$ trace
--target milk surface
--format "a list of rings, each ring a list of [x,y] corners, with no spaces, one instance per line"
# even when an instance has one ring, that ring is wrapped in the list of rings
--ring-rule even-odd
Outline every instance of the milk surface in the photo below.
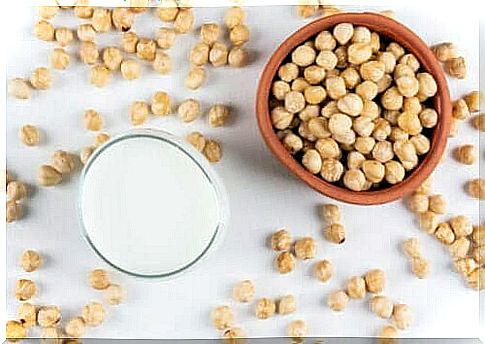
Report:
[[[111,144],[100,154],[86,172],[81,192],[81,209],[84,226],[90,241],[97,251],[112,264],[121,269],[135,274],[152,276],[169,274],[190,266],[207,250],[216,233],[220,219],[220,210],[215,188],[195,161],[173,144],[153,137],[128,137]]]

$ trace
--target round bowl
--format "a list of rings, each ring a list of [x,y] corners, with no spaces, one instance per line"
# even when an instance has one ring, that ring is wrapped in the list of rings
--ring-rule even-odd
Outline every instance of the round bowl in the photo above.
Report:
[[[256,100],[256,111],[259,128],[266,144],[283,165],[304,182],[315,190],[324,195],[343,202],[361,205],[372,205],[388,203],[411,193],[426,180],[436,167],[440,161],[445,149],[450,128],[452,107],[447,82],[441,66],[425,42],[409,29],[400,23],[385,16],[373,13],[343,13],[319,19],[301,28],[284,41],[273,54],[264,69],[260,79]],[[272,83],[277,73],[279,67],[292,51],[296,47],[324,30],[328,30],[338,24],[345,22],[365,26],[371,30],[400,44],[410,53],[414,54],[421,65],[421,69],[433,75],[437,83],[438,91],[434,98],[434,106],[439,116],[438,122],[432,133],[430,150],[424,157],[416,168],[408,174],[402,182],[388,187],[376,190],[356,192],[330,183],[310,173],[287,151],[278,138],[272,126],[269,108],[269,98]]]

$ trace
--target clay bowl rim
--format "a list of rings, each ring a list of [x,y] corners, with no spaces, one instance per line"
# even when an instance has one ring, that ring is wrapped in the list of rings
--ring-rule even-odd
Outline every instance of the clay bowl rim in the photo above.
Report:
[[[284,41],[271,56],[261,75],[256,97],[256,112],[259,128],[265,142],[272,152],[284,166],[300,179],[312,188],[322,194],[339,201],[360,205],[377,205],[391,202],[401,198],[411,193],[427,179],[438,165],[446,147],[451,123],[451,114],[452,106],[447,82],[441,66],[426,43],[419,36],[402,24],[394,20],[379,14],[364,12],[362,13],[344,13],[318,19],[299,29]],[[284,147],[276,135],[271,122],[269,108],[269,97],[272,82],[280,65],[295,47],[322,31],[327,30],[338,24],[345,22],[364,26],[400,44],[409,52],[416,56],[421,65],[421,69],[433,75],[438,85],[438,91],[434,98],[435,108],[439,115],[437,124],[433,131],[430,150],[416,168],[402,182],[386,188],[378,190],[356,192],[339,186],[334,185],[307,171]]]

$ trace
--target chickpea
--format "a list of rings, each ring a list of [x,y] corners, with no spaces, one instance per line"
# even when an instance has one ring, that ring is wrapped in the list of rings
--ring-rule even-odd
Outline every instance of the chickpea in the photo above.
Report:
[[[399,110],[402,108],[403,104],[403,97],[399,91],[397,87],[392,87],[385,91],[386,92],[382,95],[381,102],[383,107],[387,110]]]
[[[206,144],[203,151],[204,156],[206,157],[208,161],[212,163],[216,163],[220,161],[222,158],[222,150],[221,146],[217,141],[213,140],[207,140]]]
[[[373,296],[369,303],[371,311],[379,317],[383,319],[390,319],[392,315],[394,306],[392,302],[388,297],[384,296],[376,295],[377,296]]]
[[[454,157],[455,155],[456,160],[463,164],[468,165],[473,165],[477,160],[478,156],[478,152],[475,146],[473,145],[464,145],[457,147],[454,152]]]
[[[123,33],[122,38],[121,46],[124,51],[128,53],[135,53],[137,49],[137,46],[139,39],[136,33],[135,33],[131,31]]]
[[[85,333],[86,329],[86,325],[82,317],[74,317],[67,322],[65,326],[65,331],[67,335],[74,338],[78,338],[82,337]]]
[[[94,110],[90,109],[86,111],[84,115],[84,124],[86,128],[87,129],[93,131],[98,131],[102,130],[103,126],[103,119],[101,115],[97,112]]]
[[[312,259],[315,257],[317,248],[316,243],[314,239],[310,237],[305,237],[296,241],[295,244],[294,251],[295,249],[295,254],[298,259],[305,260]]]
[[[361,98],[356,94],[352,94],[352,93],[344,96],[337,101],[337,105],[338,109],[344,113],[349,115],[355,117],[361,114],[363,109],[363,102]]]
[[[189,32],[192,30],[194,23],[195,19],[192,11],[189,7],[185,9],[181,8],[180,9],[174,22],[174,28],[176,32],[180,34],[184,34]]]
[[[399,59],[399,63],[402,64],[409,66],[413,71],[413,72],[417,72],[419,70],[420,66],[420,64],[416,57],[412,54],[405,54]]]
[[[229,37],[231,41],[235,46],[239,46],[244,44],[249,41],[250,36],[250,32],[248,27],[244,24],[239,24],[232,28],[230,31]]]
[[[395,68],[394,73],[394,79],[399,79],[399,78],[407,76],[408,77],[415,77],[415,73],[412,69],[412,68],[407,65],[399,63],[398,63]]]
[[[330,98],[337,100],[346,95],[347,91],[346,89],[345,80],[343,77],[338,76],[336,77],[330,77],[326,78],[325,83],[328,94]]]
[[[247,65],[249,60],[249,55],[247,51],[247,50],[242,47],[237,46],[230,49],[228,57],[228,62],[231,67],[239,68]]]
[[[55,30],[55,39],[60,46],[64,47],[68,45],[74,40],[74,36],[73,32],[69,29],[64,27],[62,27]]]
[[[141,59],[150,61],[154,61],[156,56],[157,50],[157,43],[153,40],[144,38],[140,38],[137,43],[136,46],[136,50],[137,56]]]
[[[469,251],[471,242],[465,237],[461,237],[456,239],[453,243],[448,246],[449,251],[453,258],[457,259],[460,258],[465,258],[467,255]]]
[[[144,124],[148,118],[150,111],[150,109],[149,104],[143,101],[136,101],[131,105],[130,110],[130,119],[133,125],[137,126],[140,125]]]
[[[335,26],[333,30],[333,35],[340,45],[344,45],[348,43],[350,41],[354,34],[354,28],[352,24],[348,23],[340,23]]]
[[[201,66],[209,62],[209,56],[210,46],[207,44],[202,42],[197,44],[191,50],[189,58],[191,63],[196,66]]]
[[[315,41],[315,48],[321,51],[322,50],[326,50],[333,51],[336,47],[337,43],[335,39],[332,34],[328,31],[322,31],[316,36]]]
[[[289,337],[295,338],[299,338],[306,337],[308,332],[308,328],[306,323],[302,320],[294,320],[288,325],[288,329],[287,332]]]
[[[303,165],[310,173],[315,174],[319,173],[321,171],[322,167],[322,159],[320,155],[317,150],[313,149],[311,149],[304,153],[302,160]]]
[[[411,269],[414,275],[419,278],[422,279],[426,278],[429,275],[431,267],[429,261],[428,261],[422,257],[415,257],[410,260],[411,265]]]
[[[120,66],[121,72],[122,77],[126,80],[134,80],[139,78],[141,73],[141,67],[138,61],[133,59],[127,59],[129,60],[124,60],[122,61]]]
[[[393,161],[389,161],[385,163],[385,178],[387,182],[393,185],[398,183],[402,181],[404,178],[405,174],[405,170],[399,162]]]
[[[364,82],[358,85],[355,89],[356,94],[360,96],[363,100],[368,101],[370,101],[374,99],[378,94],[378,88],[377,84],[371,81],[364,81]]]
[[[464,98],[471,113],[472,112],[476,112],[480,111],[480,92],[478,91],[474,91],[464,97],[466,98]]]
[[[113,71],[121,69],[120,68],[121,62],[123,61],[123,57],[121,51],[118,49],[114,47],[107,47],[103,52],[102,58],[104,63],[106,67]]]
[[[294,115],[286,110],[286,109],[280,106],[275,108],[271,111],[271,118],[273,126],[278,129],[283,130],[289,127],[293,119]]]
[[[435,109],[425,109],[419,113],[419,117],[421,124],[424,128],[431,128],[435,127],[438,121],[438,115]]]
[[[91,24],[96,31],[99,32],[107,32],[111,30],[112,24],[111,12],[109,9],[98,7],[97,7],[93,9],[93,13],[91,21]]]
[[[102,324],[105,318],[105,310],[102,304],[95,302],[90,302],[82,308],[81,312],[81,316],[84,321],[86,325],[94,327],[98,326]]]
[[[92,18],[94,9],[92,6],[88,6],[90,1],[86,0],[79,0],[77,1],[76,2],[76,6],[74,6],[74,12],[75,16],[79,18],[86,19]]]
[[[372,133],[374,129],[375,126],[370,117],[361,116],[356,118],[353,122],[352,128],[359,136],[364,137],[369,137]]]
[[[473,227],[469,219],[463,215],[459,215],[459,216],[454,217],[449,220],[449,223],[453,231],[457,238],[465,237],[470,235],[473,231]]]
[[[118,284],[111,284],[105,289],[104,294],[105,298],[108,304],[113,305],[118,305],[122,303],[126,297],[124,289]]]
[[[294,114],[301,111],[305,108],[305,97],[301,92],[293,91],[289,91],[285,96],[284,102],[285,104],[285,108],[289,113]]]
[[[34,35],[39,39],[45,41],[53,41],[55,36],[55,30],[53,25],[49,22],[44,20],[40,20],[35,24],[34,29]]]
[[[105,133],[101,133],[97,135],[95,139],[95,147],[98,147],[109,141],[111,139],[109,135]]]
[[[419,84],[419,88],[418,97],[423,97],[426,99],[435,96],[437,92],[437,84],[434,78],[431,74],[427,73],[419,73],[415,76],[418,80]]]
[[[446,205],[447,207],[446,201],[442,195],[433,195],[429,197],[429,210],[430,210],[437,214],[445,214],[446,212]]]
[[[37,293],[37,289],[36,285],[33,281],[25,279],[19,279],[16,283],[16,290],[15,288],[16,299],[20,301],[27,301],[31,299]]]
[[[410,140],[409,140],[414,146],[417,154],[420,155],[427,154],[430,149],[430,144],[431,146],[429,139],[425,136],[421,134],[417,134],[419,135],[412,136]]]
[[[54,18],[59,12],[60,9],[59,6],[41,6],[39,7],[38,8],[38,15],[43,19],[49,20]]]
[[[411,326],[413,322],[413,315],[411,310],[410,307],[404,304],[396,304],[393,309],[392,318],[392,319],[394,323],[398,329],[405,330]]]
[[[446,245],[450,245],[451,244],[455,241],[455,235],[451,227],[448,223],[444,222],[439,224],[434,234],[437,239],[441,242]]]
[[[404,163],[415,162],[417,162],[417,158],[416,149],[414,145],[411,142],[407,141],[398,141],[394,143],[393,148],[395,153],[401,161],[403,165],[405,168]]]
[[[36,89],[41,90],[46,90],[50,88],[52,84],[52,77],[49,69],[44,67],[40,67],[40,68],[35,69],[30,78],[30,82],[32,86]]]
[[[174,29],[166,27],[161,27],[157,32],[157,41],[156,39],[158,46],[162,49],[168,49],[172,47],[174,43],[176,35]]]
[[[347,288],[346,290],[349,297],[353,299],[364,299],[366,294],[366,286],[364,278],[356,276],[350,278],[347,282]]]
[[[175,0],[165,0],[162,6],[156,8],[156,16],[161,20],[167,22],[173,22],[177,16],[179,9]]]
[[[230,29],[234,28],[236,26],[241,24],[245,22],[246,15],[244,11],[241,7],[239,7],[233,6],[235,7],[230,7],[226,12],[224,19],[224,22],[226,26]]]
[[[26,329],[36,326],[37,322],[37,308],[33,305],[29,303],[24,303],[19,306],[18,311],[18,318],[19,320]]]
[[[286,82],[290,82],[294,80],[298,77],[299,73],[299,70],[297,65],[293,63],[287,63],[279,67],[278,71],[278,75],[280,79]]]
[[[467,64],[464,58],[460,56],[461,57],[452,58],[446,61],[444,67],[445,67],[445,71],[451,76],[458,79],[465,79],[467,76]]]
[[[362,191],[365,185],[366,179],[364,174],[362,171],[355,169],[350,169],[345,172],[343,181],[345,186],[349,189],[353,191]]]
[[[366,155],[372,152],[374,148],[376,143],[374,138],[370,137],[358,137],[356,140],[354,149],[362,154]]]
[[[202,152],[206,144],[206,140],[202,133],[198,132],[193,132],[186,136],[186,138],[187,142],[197,149],[197,151]]]
[[[79,54],[81,59],[83,63],[92,65],[96,63],[99,57],[99,52],[97,46],[94,42],[88,41],[84,41],[86,42],[82,42],[80,47]]]
[[[197,100],[193,99],[187,99],[180,104],[177,111],[179,118],[181,118],[183,122],[188,123],[193,121],[197,119],[201,114],[201,106],[199,102]]]
[[[456,271],[464,276],[467,276],[472,273],[475,269],[479,268],[478,264],[474,259],[470,258],[461,258],[463,259],[456,260],[454,263],[454,267]]]
[[[375,160],[367,160],[362,163],[362,169],[364,173],[367,180],[373,183],[379,183],[384,179],[385,173],[385,168],[383,164]]]
[[[54,69],[63,70],[67,69],[70,63],[70,57],[69,55],[64,49],[60,48],[55,48],[52,53],[51,57],[50,58],[51,65]]]
[[[230,111],[228,107],[224,105],[220,104],[218,104],[213,106],[209,109],[208,118],[210,126],[214,128],[224,126],[230,116]]]
[[[312,64],[315,60],[316,59],[317,60],[317,64],[325,68],[325,66],[320,64],[318,58],[316,58],[316,54],[315,50],[311,47],[306,45],[302,45],[300,46],[294,50],[291,56],[292,58],[292,62],[298,66],[302,67],[306,67]],[[329,69],[333,69],[331,68],[326,68]],[[318,56],[320,57],[320,53]]]
[[[356,151],[351,151],[347,156],[347,167],[350,169],[360,169],[362,165],[362,163],[366,160],[365,156],[361,153]]]
[[[62,181],[62,174],[58,171],[53,166],[47,165],[42,165],[40,169],[39,170],[37,178],[39,185],[44,186],[53,186],[61,183]]]
[[[383,270],[375,269],[374,270],[370,270],[365,276],[365,280],[367,289],[368,292],[376,294],[380,293],[384,290],[386,283],[386,276]]]
[[[209,55],[209,62],[215,67],[219,67],[227,64],[228,60],[228,49],[226,45],[224,43],[216,42],[212,47],[210,50]]]
[[[327,95],[325,89],[321,86],[310,86],[304,89],[304,96],[307,103],[312,105],[316,105],[321,103],[325,99]]]
[[[334,271],[333,266],[331,262],[327,260],[323,260],[318,262],[317,262],[314,267],[314,274],[316,278],[322,282],[326,282],[330,280],[332,278]]]
[[[41,135],[40,130],[36,127],[32,125],[25,125],[20,128],[19,133],[19,137],[22,142],[23,143],[28,146],[35,146],[39,145],[41,139]]]
[[[366,43],[352,43],[348,48],[348,61],[353,64],[358,65],[360,65],[366,62],[371,58],[372,54],[372,49],[370,45]]]
[[[59,307],[57,306],[44,306],[39,309],[37,316],[37,321],[40,326],[45,328],[48,327],[53,327],[57,325],[60,321],[61,317],[61,311]]]
[[[134,19],[135,17],[133,12],[130,8],[117,7],[112,10],[112,22],[114,27],[118,30],[124,32],[129,31],[132,27],[134,23]]]
[[[25,272],[33,272],[37,270],[42,264],[42,259],[40,255],[35,251],[31,250],[26,250],[28,251],[24,251],[20,259],[20,264],[22,268]]]
[[[6,330],[5,335],[6,339],[10,342],[17,342],[22,340],[27,337],[27,329],[23,326],[21,322],[12,320],[6,322]]]
[[[272,316],[273,316],[276,310],[276,305],[274,301],[268,298],[262,298],[257,301],[256,306],[256,314],[257,318],[262,319],[267,319]]]
[[[154,115],[163,116],[169,115],[171,112],[171,101],[170,97],[167,92],[159,91],[154,94],[151,99],[151,111]]]
[[[337,66],[338,60],[338,58],[334,52],[326,50],[323,50],[319,52],[319,53],[316,57],[315,61],[317,65],[323,68],[327,71],[333,70]]]
[[[485,180],[481,178],[477,178],[477,179],[470,180],[466,185],[466,190],[468,194],[472,197],[476,199],[481,199],[479,200],[485,199]]]
[[[16,98],[17,99],[21,99],[23,100],[31,98],[32,93],[32,89],[28,82],[25,80],[18,78],[16,78],[9,81],[8,88],[9,94]]]
[[[327,300],[327,304],[329,308],[336,312],[343,311],[346,307],[349,301],[349,298],[345,291],[341,290],[337,290],[329,294]]]
[[[289,273],[294,270],[296,263],[294,255],[290,252],[286,251],[282,251],[284,252],[279,253],[275,261],[275,264],[277,269],[280,274],[285,274]]]
[[[111,71],[106,66],[102,65],[97,65],[93,67],[92,66],[90,73],[90,82],[95,86],[100,88],[105,86],[110,82],[112,75]]]
[[[457,58],[458,56],[457,50],[455,45],[453,43],[445,42],[446,43],[441,43],[431,47],[431,49],[436,57],[440,62],[446,62],[451,59],[453,58]]]
[[[336,182],[340,180],[344,172],[344,167],[341,162],[335,159],[331,158],[329,159],[324,159],[322,165],[322,167],[320,173],[321,177],[328,182]]]
[[[233,299],[239,302],[246,303],[252,300],[254,296],[255,292],[255,288],[253,283],[249,280],[245,280],[241,282],[240,282],[234,286],[232,293]]]
[[[94,42],[96,34],[95,30],[91,24],[82,24],[78,27],[77,32],[77,36],[80,41],[85,42],[87,41]]]

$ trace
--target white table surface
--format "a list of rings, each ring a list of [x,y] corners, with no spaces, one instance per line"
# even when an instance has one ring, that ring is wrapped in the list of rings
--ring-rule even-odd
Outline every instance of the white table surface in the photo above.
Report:
[[[306,319],[312,336],[373,336],[386,323],[369,312],[367,302],[352,301],[345,312],[337,315],[325,306],[326,294],[342,285],[349,276],[362,274],[372,268],[383,268],[387,273],[389,282],[385,293],[395,301],[410,304],[415,314],[415,324],[410,330],[400,333],[405,337],[478,337],[479,308],[478,293],[467,288],[462,278],[452,271],[450,255],[437,241],[419,230],[413,217],[400,201],[383,206],[365,207],[342,205],[344,223],[348,232],[348,239],[343,246],[332,245],[322,238],[322,224],[317,214],[317,206],[330,200],[311,190],[293,177],[273,157],[263,143],[256,124],[254,102],[258,77],[266,60],[281,40],[306,22],[295,16],[293,8],[282,6],[247,8],[252,35],[249,45],[253,62],[245,69],[209,68],[207,85],[195,93],[184,89],[183,80],[188,68],[186,55],[197,39],[195,33],[177,38],[176,48],[171,51],[174,63],[172,76],[158,76],[148,66],[143,69],[143,78],[132,82],[123,81],[118,74],[107,88],[97,89],[88,84],[87,67],[76,61],[66,72],[54,72],[54,85],[49,91],[36,93],[31,101],[21,102],[9,98],[7,106],[7,166],[22,180],[34,185],[38,166],[48,161],[53,150],[60,149],[76,152],[93,142],[94,135],[85,131],[82,125],[83,110],[89,107],[99,110],[106,120],[106,131],[113,135],[129,129],[128,108],[133,100],[147,100],[156,90],[167,90],[176,101],[195,96],[205,107],[216,102],[225,102],[234,108],[232,123],[225,129],[211,129],[203,118],[187,126],[175,118],[151,119],[146,127],[162,128],[182,136],[195,129],[223,142],[224,159],[216,168],[228,189],[232,216],[225,240],[214,254],[193,272],[170,281],[150,281],[131,278],[115,272],[112,277],[128,290],[127,302],[119,307],[110,307],[105,325],[88,331],[89,338],[216,338],[220,335],[211,327],[209,314],[212,308],[221,304],[232,304],[237,314],[237,324],[242,326],[250,336],[283,336],[291,319]],[[81,238],[76,209],[78,179],[76,175],[61,186],[49,189],[35,188],[27,203],[29,212],[24,219],[7,227],[7,314],[14,318],[18,304],[14,297],[15,279],[22,277],[33,278],[41,290],[34,303],[61,305],[65,319],[76,314],[87,301],[101,299],[101,294],[88,287],[87,272],[96,267],[106,267]],[[465,81],[450,81],[451,94],[456,97],[478,87],[479,42],[479,22],[465,6],[449,8],[436,6],[432,15],[423,7],[396,9],[399,18],[431,44],[443,41],[456,41],[470,65],[470,77]],[[318,241],[318,258],[330,259],[336,268],[335,277],[327,284],[318,283],[311,275],[312,263],[299,263],[295,272],[286,276],[277,275],[272,264],[275,254],[264,245],[268,234],[281,227],[286,227],[296,236],[313,235]],[[11,9],[11,34],[17,36],[8,52],[7,78],[26,76],[36,67],[47,65],[52,45],[35,40],[31,33],[34,21],[34,9],[20,7]],[[445,194],[451,214],[466,214],[478,223],[478,204],[463,193],[463,183],[479,174],[478,165],[466,167],[449,158],[434,173],[434,192]],[[289,293],[295,294],[299,302],[298,313],[287,317],[277,316],[265,321],[257,320],[253,314],[253,305],[239,305],[230,300],[231,285],[243,279],[251,279],[255,283],[258,297],[277,297]],[[407,261],[399,249],[399,244],[412,235],[422,240],[425,255],[432,263],[432,275],[420,281],[410,273]],[[47,262],[37,273],[25,274],[18,266],[18,256],[27,248],[39,250]],[[26,148],[17,139],[18,127],[28,123],[40,126],[46,138],[40,147]],[[143,14],[138,18],[135,29],[141,36],[152,36],[160,22],[150,14]],[[478,144],[478,136],[468,123],[463,123],[459,137],[450,140],[449,149],[464,143]],[[207,21],[222,21],[224,8],[196,9],[197,25]],[[61,17],[54,22],[74,27],[78,19]],[[119,39],[114,34],[104,36],[100,43],[101,47]]]

